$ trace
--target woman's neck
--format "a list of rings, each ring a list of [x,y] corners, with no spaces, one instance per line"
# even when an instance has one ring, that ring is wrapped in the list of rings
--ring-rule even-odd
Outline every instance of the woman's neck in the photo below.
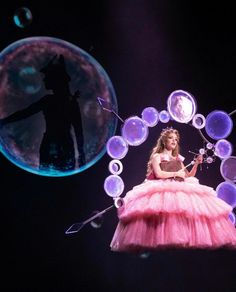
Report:
[[[172,154],[172,150],[164,149],[162,153],[164,154],[168,154],[170,156],[174,156]]]

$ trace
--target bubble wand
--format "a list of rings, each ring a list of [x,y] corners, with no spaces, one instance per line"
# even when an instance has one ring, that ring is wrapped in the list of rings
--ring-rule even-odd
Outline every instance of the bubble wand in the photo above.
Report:
[[[123,198],[122,198],[119,197],[114,199],[114,204],[108,207],[101,211],[89,218],[84,221],[75,223],[70,226],[65,232],[65,234],[71,234],[76,233],[82,229],[87,223],[89,223],[98,217],[99,217],[104,214],[111,210],[114,207],[118,208],[122,206],[123,204]]]

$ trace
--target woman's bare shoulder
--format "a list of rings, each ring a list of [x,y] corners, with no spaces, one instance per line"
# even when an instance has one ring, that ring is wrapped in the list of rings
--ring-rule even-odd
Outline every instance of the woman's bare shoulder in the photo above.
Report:
[[[161,158],[161,154],[160,153],[156,153],[152,156],[152,160],[160,160]]]

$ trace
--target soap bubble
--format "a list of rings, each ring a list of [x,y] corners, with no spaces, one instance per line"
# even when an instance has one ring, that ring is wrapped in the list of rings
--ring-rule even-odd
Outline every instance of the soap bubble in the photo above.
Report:
[[[236,217],[234,213],[232,212],[230,212],[229,217],[229,218],[234,225],[236,225]]]
[[[159,119],[159,115],[157,110],[153,107],[148,107],[144,109],[141,116],[142,116],[142,119],[146,122],[149,127],[153,127],[158,124]]]
[[[162,110],[159,114],[159,120],[163,123],[168,123],[170,119],[170,115],[168,111],[164,110]]]
[[[108,196],[115,198],[120,196],[122,193],[124,189],[124,183],[122,179],[117,175],[109,175],[105,180],[104,185],[104,189]]]
[[[145,122],[140,118],[136,116],[134,116],[125,120],[124,124],[122,127],[122,136],[128,144],[133,146],[137,146],[143,143],[147,139],[149,132],[148,133],[148,128]]]
[[[192,122],[193,126],[197,129],[201,129],[205,127],[206,120],[204,116],[201,114],[197,114],[193,116]]]
[[[234,208],[236,207],[236,187],[233,183],[226,181],[219,184],[216,189],[217,195],[219,198],[223,200]]]
[[[223,160],[222,161],[220,166],[220,170],[221,174],[225,180],[229,180],[233,182],[236,182],[236,156],[231,156]]]
[[[116,159],[120,159],[124,158],[128,151],[128,145],[126,141],[125,141],[123,137],[119,136],[112,136],[108,141],[106,145],[107,152],[109,156]]]
[[[215,155],[222,159],[229,157],[232,153],[233,150],[232,145],[230,142],[224,139],[221,139],[217,141],[215,145]]]
[[[205,128],[206,132],[211,138],[216,140],[225,138],[229,136],[233,128],[233,123],[231,118],[228,114],[223,111],[214,110],[209,114],[208,114],[206,118],[206,123]]]
[[[33,19],[32,14],[29,8],[25,7],[21,7],[17,9],[16,10],[13,17],[14,22],[18,27],[23,28],[24,28],[31,24],[32,20]]]
[[[12,43],[0,53],[0,143],[2,153],[14,164],[27,171],[40,175],[57,177],[75,174],[85,170],[95,164],[106,153],[106,142],[116,132],[117,118],[110,112],[102,110],[97,101],[97,95],[101,96],[117,110],[117,103],[113,86],[106,72],[94,58],[80,48],[70,43],[60,39],[48,37],[31,37]]]
[[[119,175],[123,170],[123,165],[120,160],[115,159],[111,161],[110,162],[108,168],[111,173],[114,174]]]
[[[188,123],[193,117],[196,111],[196,102],[193,96],[189,93],[185,91],[181,90],[177,90],[173,92],[172,92],[168,98],[167,103],[167,105],[168,111],[171,117],[176,121],[182,123]]]

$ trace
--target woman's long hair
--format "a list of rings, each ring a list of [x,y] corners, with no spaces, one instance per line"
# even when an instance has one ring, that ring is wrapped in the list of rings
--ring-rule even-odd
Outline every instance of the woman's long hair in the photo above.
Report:
[[[147,172],[146,176],[149,176],[153,169],[152,168],[152,160],[153,156],[157,153],[162,153],[164,150],[165,149],[167,140],[169,135],[173,133],[177,136],[178,141],[177,142],[176,148],[172,151],[172,156],[177,157],[177,156],[179,153],[179,144],[180,136],[178,130],[171,128],[168,127],[168,128],[163,129],[157,141],[156,146],[152,149],[151,154],[149,160],[147,164]]]

